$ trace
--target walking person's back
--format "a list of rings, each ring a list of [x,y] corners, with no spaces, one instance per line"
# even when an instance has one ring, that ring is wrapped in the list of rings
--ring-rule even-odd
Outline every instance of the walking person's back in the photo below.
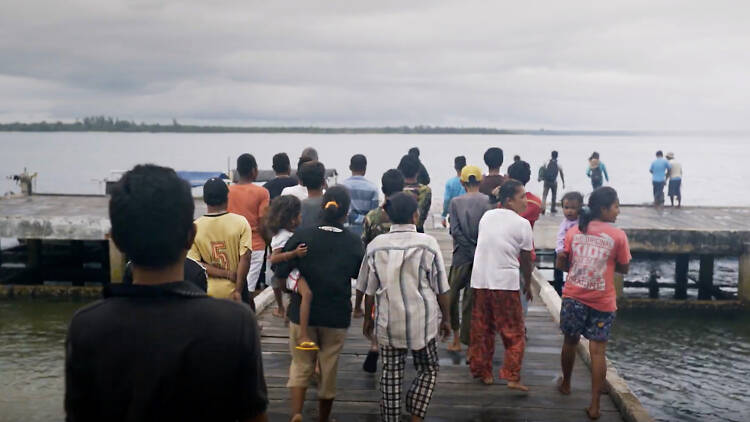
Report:
[[[367,160],[365,156],[361,154],[357,154],[351,157],[350,163],[351,177],[340,183],[348,188],[351,198],[351,204],[348,217],[347,228],[359,237],[362,234],[365,216],[372,210],[378,207],[379,203],[378,189],[376,185],[365,178],[367,166]]]
[[[667,160],[663,158],[663,154],[661,150],[656,152],[656,158],[652,163],[649,170],[652,175],[652,183],[653,189],[654,205],[658,208],[662,206],[664,202],[664,187],[666,182],[667,172],[671,169],[671,165]]]
[[[406,411],[412,415],[412,420],[422,420],[425,416],[436,384],[439,367],[437,352],[437,344],[439,332],[446,336],[450,331],[448,292],[449,288],[439,245],[432,236],[416,232],[415,223],[418,219],[417,201],[407,193],[397,193],[391,197],[385,207],[393,224],[389,233],[377,237],[369,245],[359,273],[358,286],[364,286],[366,293],[365,318],[363,333],[371,339],[374,331],[383,357],[383,371],[380,379],[381,393],[381,419],[387,422],[401,420],[401,390],[405,367],[406,355],[411,352],[417,374],[406,396]],[[373,313],[373,305],[378,311]]]
[[[408,154],[403,156],[398,166],[398,170],[401,171],[404,177],[404,191],[413,194],[418,201],[419,219],[417,223],[417,232],[424,232],[424,225],[429,215],[432,199],[432,192],[430,187],[418,182],[417,178],[420,167],[419,159],[412,155]]]
[[[546,211],[546,201],[548,193],[551,191],[551,213],[556,213],[556,202],[558,185],[557,184],[558,175],[562,182],[562,188],[565,189],[565,183],[563,170],[558,161],[558,151],[552,151],[551,158],[547,161],[543,167],[543,172],[541,172],[543,183],[542,207],[541,211],[543,215]]]
[[[194,204],[189,186],[170,169],[149,165],[140,165],[125,174],[113,189],[109,206],[113,242],[131,259],[133,266],[133,285],[108,285],[103,299],[79,310],[71,320],[66,343],[65,384],[66,421],[265,421],[268,404],[260,348],[259,332],[254,315],[246,305],[209,297],[193,284],[182,281],[185,257],[195,235],[193,220]]]

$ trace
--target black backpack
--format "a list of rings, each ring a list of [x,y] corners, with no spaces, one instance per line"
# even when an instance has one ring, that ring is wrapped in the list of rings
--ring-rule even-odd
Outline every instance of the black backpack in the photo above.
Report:
[[[600,165],[596,167],[591,169],[591,180],[592,184],[597,185],[601,185],[603,181],[602,172]]]
[[[545,169],[544,178],[546,182],[552,183],[556,181],[559,171],[556,159],[551,159],[547,164]]]

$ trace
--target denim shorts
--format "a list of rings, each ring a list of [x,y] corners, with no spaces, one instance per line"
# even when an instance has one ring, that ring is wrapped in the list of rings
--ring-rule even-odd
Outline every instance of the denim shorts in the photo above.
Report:
[[[590,340],[604,342],[608,340],[613,322],[615,318],[615,312],[605,312],[599,311],[588,306],[571,298],[563,298],[562,303],[560,317],[560,328],[564,335],[577,338],[581,335]]]

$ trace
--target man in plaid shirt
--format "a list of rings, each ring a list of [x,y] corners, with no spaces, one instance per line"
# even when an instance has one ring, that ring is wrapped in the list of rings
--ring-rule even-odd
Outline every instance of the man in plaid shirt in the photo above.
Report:
[[[363,330],[364,336],[371,338],[375,330],[383,362],[383,369],[380,382],[381,390],[381,416],[383,421],[399,421],[401,416],[401,391],[407,353],[411,350],[417,374],[406,396],[406,409],[414,421],[421,421],[425,416],[435,385],[439,368],[436,341],[439,331],[445,336],[450,335],[449,288],[443,260],[438,243],[432,236],[416,232],[416,223],[419,217],[416,200],[413,195],[403,192],[394,195],[387,200],[384,207],[392,223],[390,232],[376,237],[369,245],[359,273],[358,288],[364,287],[366,295]],[[371,311],[376,302],[374,318]]]

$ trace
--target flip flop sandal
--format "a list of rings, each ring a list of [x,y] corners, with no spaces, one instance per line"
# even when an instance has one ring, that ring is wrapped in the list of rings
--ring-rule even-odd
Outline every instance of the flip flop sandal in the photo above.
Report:
[[[296,348],[297,350],[310,351],[315,351],[320,350],[318,346],[314,342],[308,341],[300,343]]]

